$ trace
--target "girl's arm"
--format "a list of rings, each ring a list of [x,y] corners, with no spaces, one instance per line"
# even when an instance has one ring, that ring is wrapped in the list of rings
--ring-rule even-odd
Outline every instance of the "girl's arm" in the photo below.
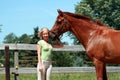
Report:
[[[42,65],[41,54],[42,54],[41,51],[41,46],[37,44],[36,48],[37,46],[37,51],[38,59],[39,71],[42,71]]]

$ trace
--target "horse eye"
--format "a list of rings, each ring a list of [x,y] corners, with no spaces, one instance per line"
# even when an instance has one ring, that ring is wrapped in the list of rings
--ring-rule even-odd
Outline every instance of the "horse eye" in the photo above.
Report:
[[[57,21],[57,24],[61,24],[61,21]]]

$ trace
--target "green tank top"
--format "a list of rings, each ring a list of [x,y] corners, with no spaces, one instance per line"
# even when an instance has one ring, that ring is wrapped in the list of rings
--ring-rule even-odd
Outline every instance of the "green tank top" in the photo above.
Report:
[[[37,44],[41,46],[41,59],[47,61],[51,61],[52,53],[51,55],[52,51],[52,46],[51,45],[47,46],[44,40],[40,40],[40,42],[39,40]]]

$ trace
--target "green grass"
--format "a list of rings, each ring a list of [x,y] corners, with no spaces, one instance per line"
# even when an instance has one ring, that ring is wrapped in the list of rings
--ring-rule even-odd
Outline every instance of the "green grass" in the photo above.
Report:
[[[51,76],[51,80],[96,80],[96,76],[95,73],[55,73],[57,74],[53,73]],[[37,80],[37,74],[19,74],[18,79],[21,80]],[[108,73],[108,80],[120,80],[120,73],[114,72],[116,73]],[[3,79],[1,80],[5,80],[5,75],[4,74],[0,74],[0,80]],[[10,80],[14,80],[14,76],[12,74]]]

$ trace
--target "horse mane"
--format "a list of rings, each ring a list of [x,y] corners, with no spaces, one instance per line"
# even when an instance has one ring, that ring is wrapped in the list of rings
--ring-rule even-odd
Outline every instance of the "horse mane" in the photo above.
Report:
[[[62,12],[65,14],[73,17],[79,19],[83,19],[89,21],[91,21],[91,19],[87,17],[80,14],[76,14],[68,12]],[[105,26],[105,25],[101,23],[101,21],[97,19],[95,22],[97,25],[101,26]]]
[[[76,14],[68,12],[64,12],[65,14],[79,19],[91,20],[91,19],[85,16],[79,15],[81,14]]]
[[[98,19],[97,18],[96,23],[101,26],[105,26],[106,25],[102,24],[102,22]]]

